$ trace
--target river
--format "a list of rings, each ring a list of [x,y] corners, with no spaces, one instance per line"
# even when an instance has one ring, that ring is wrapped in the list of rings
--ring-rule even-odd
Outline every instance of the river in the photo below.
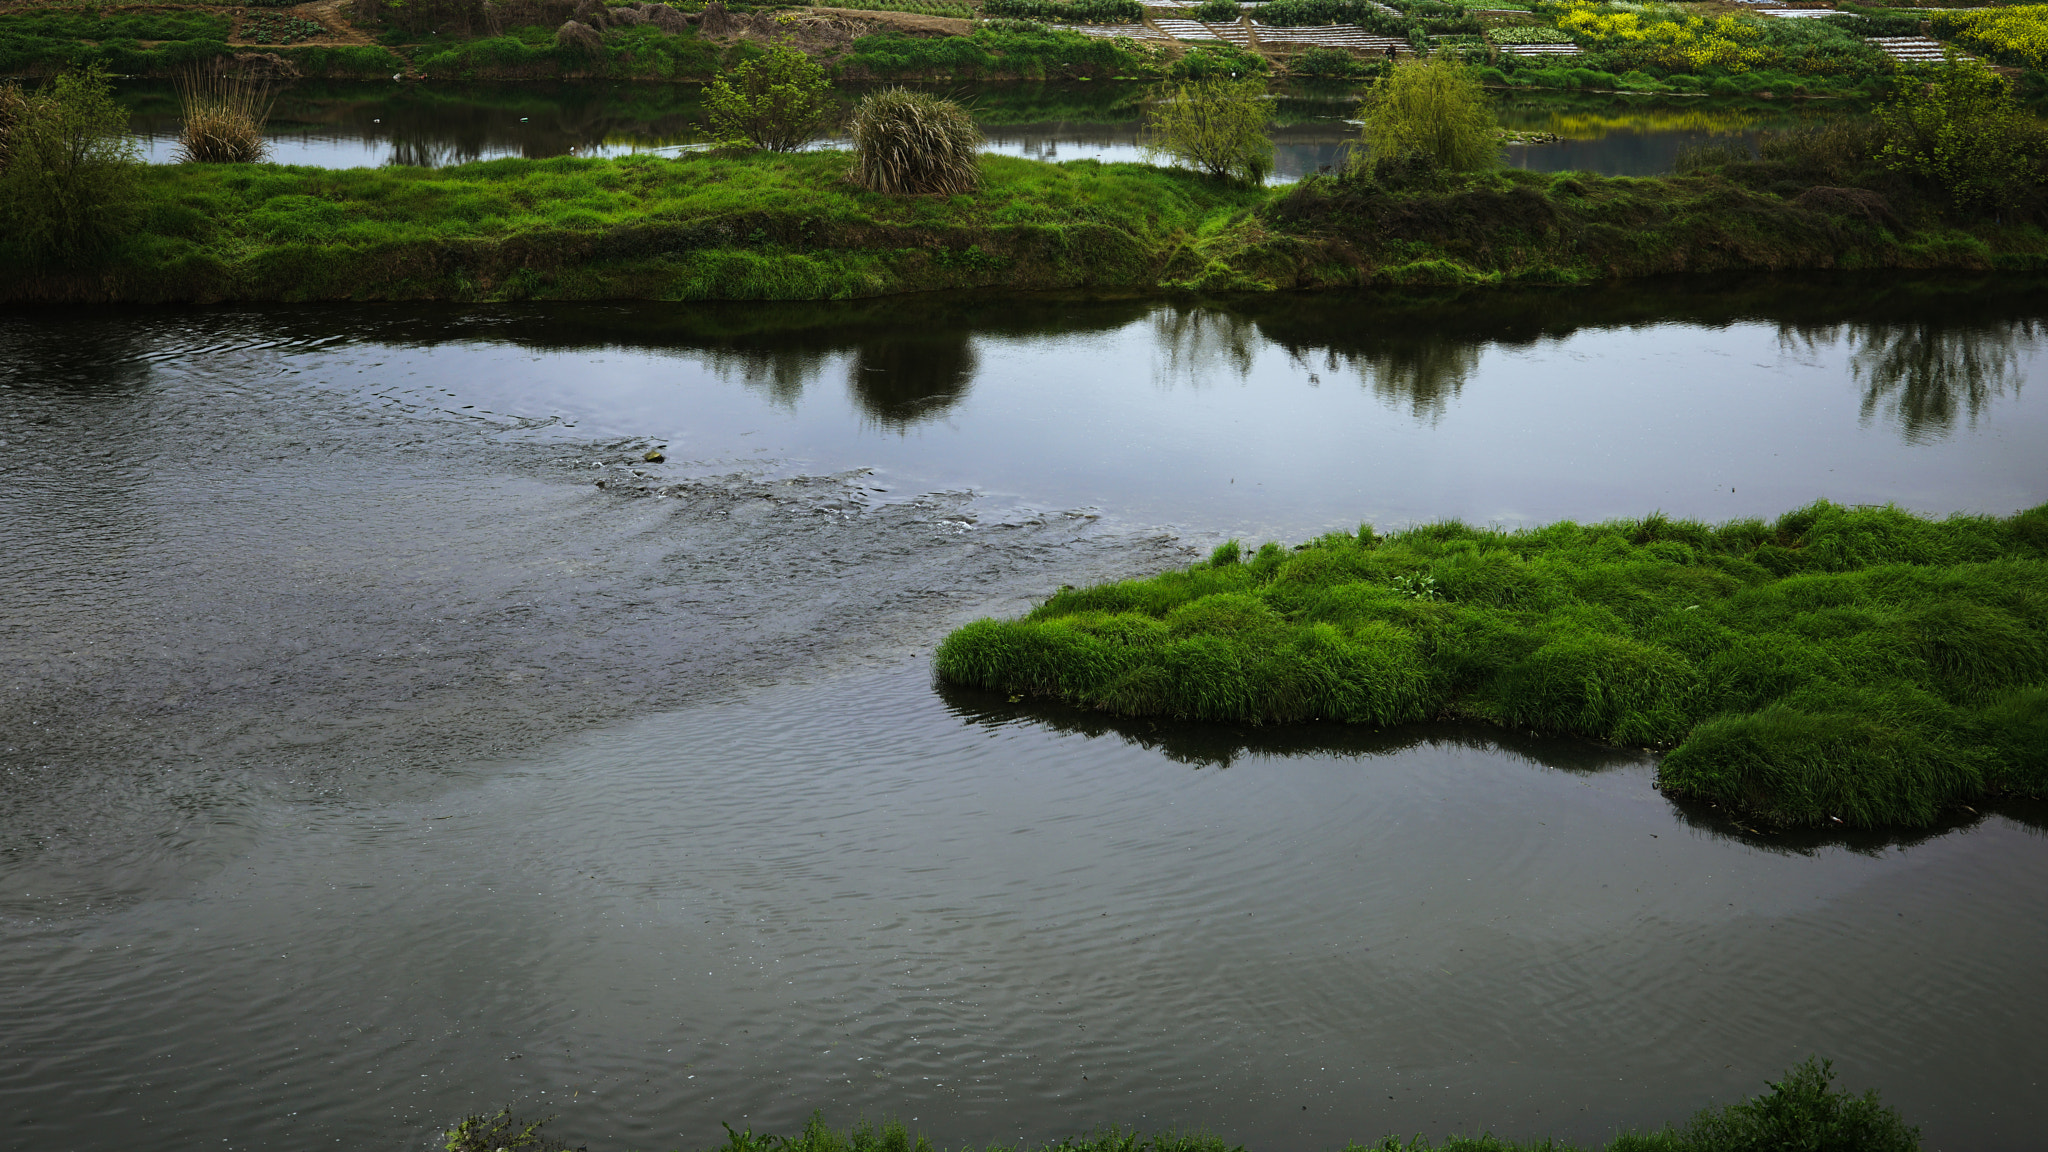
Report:
[[[336,168],[386,165],[439,166],[507,156],[670,154],[707,145],[700,85],[599,83],[438,84],[305,81],[277,90],[265,130],[273,162]],[[1611,175],[1645,176],[1669,173],[1681,149],[1704,144],[1753,148],[1761,132],[1864,111],[1854,102],[1632,96],[1533,91],[1496,93],[1496,115],[1507,129],[1559,136],[1551,143],[1509,145],[1502,150],[1506,164],[1541,171],[1579,170]],[[1046,160],[1145,161],[1143,109],[1155,86],[1139,83],[988,83],[949,85],[934,89],[970,107],[992,153]],[[1353,117],[1363,89],[1343,82],[1277,83],[1273,103],[1274,183],[1287,183],[1346,161],[1359,130]],[[181,123],[175,87],[165,82],[128,81],[119,86],[138,144],[151,163],[174,162]],[[834,136],[820,141],[820,147],[849,147],[851,140]],[[841,90],[848,102],[861,90]]]
[[[1504,526],[1637,515],[1767,517],[1817,498],[2003,514],[2048,500],[2038,284],[1866,278],[1658,282],[1579,292],[1197,300],[915,298],[821,306],[371,306],[0,312],[0,1111],[18,1148],[427,1148],[437,1124],[508,1103],[597,1148],[709,1148],[734,1127],[898,1116],[945,1144],[1050,1138],[1103,1124],[1209,1129],[1260,1150],[1429,1131],[1595,1140],[1742,1096],[1812,1052],[1903,1109],[1935,1148],[2030,1148],[2047,1121],[2048,1005],[2028,994],[2048,945],[2048,812],[2018,805],[1910,836],[1759,836],[1665,801],[1640,753],[1479,728],[1249,730],[1129,721],[934,687],[928,654],[950,626],[1020,609],[1057,587],[1183,564],[1223,537],[1290,540],[1369,519],[1384,529],[1451,516]]]

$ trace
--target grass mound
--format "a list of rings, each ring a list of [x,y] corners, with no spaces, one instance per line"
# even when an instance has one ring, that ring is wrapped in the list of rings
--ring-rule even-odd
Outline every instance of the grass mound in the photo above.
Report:
[[[1994,795],[2048,795],[2048,504],[2008,518],[1958,516],[1934,522],[1891,507],[1853,509],[1821,502],[1779,518],[1712,526],[1663,518],[1501,533],[1445,522],[1390,535],[1333,533],[1290,550],[1268,542],[1247,560],[1233,542],[1184,572],[1058,593],[1019,621],[977,621],[948,636],[935,655],[938,675],[956,684],[1044,696],[1115,713],[1261,724],[1323,719],[1384,726],[1433,718],[1472,718],[1517,728],[1667,749],[1658,785],[1673,796],[1711,801],[1756,820],[1782,825],[1927,826],[1944,807]]]

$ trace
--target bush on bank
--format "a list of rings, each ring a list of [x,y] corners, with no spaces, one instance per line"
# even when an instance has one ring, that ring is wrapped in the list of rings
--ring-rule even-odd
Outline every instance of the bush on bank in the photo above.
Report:
[[[1608,1152],[1916,1152],[1920,1134],[1871,1090],[1860,1097],[1833,1087],[1832,1063],[1811,1057],[1754,1097],[1719,1108],[1703,1108],[1682,1128],[1623,1133],[1603,1147]],[[711,1152],[937,1152],[928,1139],[893,1121],[878,1126],[867,1121],[847,1129],[833,1129],[816,1114],[797,1135],[787,1137],[726,1127],[727,1141]],[[571,1146],[540,1131],[545,1123],[513,1119],[508,1109],[494,1116],[468,1116],[445,1134],[445,1152],[563,1152]],[[1208,1133],[1144,1134],[1113,1128],[1038,1146],[1031,1152],[1246,1152]],[[1342,1152],[1583,1152],[1576,1146],[1548,1139],[1523,1142],[1486,1136],[1452,1137],[1437,1145],[1420,1136],[1405,1142],[1393,1136],[1368,1145],[1348,1143]],[[983,1152],[1022,1152],[1017,1146],[991,1145]]]
[[[1778,825],[1927,826],[1947,807],[1997,795],[2048,795],[2048,505],[2008,518],[1921,519],[1894,508],[1849,509],[1822,502],[1767,523],[1749,519],[1715,527],[1661,518],[1501,533],[1448,521],[1391,535],[1334,533],[1290,550],[1268,543],[1246,561],[1228,544],[1207,562],[1150,579],[1061,591],[1019,621],[981,620],[950,635],[935,654],[938,675],[956,684],[1049,697],[1115,713],[1259,724],[1324,719],[1381,726],[1452,717],[1670,750],[1659,771],[1659,787]]]

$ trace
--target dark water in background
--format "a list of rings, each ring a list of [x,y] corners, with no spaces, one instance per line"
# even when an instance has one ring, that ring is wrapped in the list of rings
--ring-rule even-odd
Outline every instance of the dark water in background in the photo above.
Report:
[[[585,84],[422,85],[401,83],[302,82],[280,91],[267,127],[275,162],[330,167],[405,165],[439,166],[504,156],[673,154],[705,144],[699,87],[687,85]],[[1617,175],[1667,174],[1680,148],[1708,142],[1753,144],[1759,131],[1856,111],[1839,103],[1711,99],[1661,99],[1556,93],[1501,94],[1498,112],[1505,127],[1563,135],[1559,143],[1512,146],[1505,150],[1508,164],[1543,171],[1574,169]],[[1143,161],[1142,118],[1149,85],[1106,82],[1089,84],[973,84],[942,89],[972,106],[992,152],[1048,160]],[[1275,182],[1289,182],[1345,160],[1355,136],[1359,90],[1344,84],[1296,84],[1275,90]],[[176,92],[168,83],[128,82],[121,88],[147,156],[156,163],[173,160],[180,123]]]
[[[2047,499],[2038,284],[1755,281],[1439,299],[1285,298],[1215,306],[1144,301],[916,299],[825,307],[392,307],[19,312],[0,321],[0,1113],[22,1147],[417,1147],[436,1122],[510,1101],[597,1147],[709,1147],[722,1120],[785,1132],[808,1116],[901,1115],[945,1142],[1056,1136],[1105,1122],[1208,1128],[1263,1149],[1455,1129],[1592,1139],[1741,1095],[1812,1051],[1905,1109],[1935,1148],[2028,1148],[2042,1128],[2048,1005],[2028,994],[2048,945],[2048,819],[2012,810],[1918,837],[1808,842],[1748,836],[1663,801],[1633,753],[1477,729],[1249,732],[1101,719],[930,687],[925,659],[944,629],[1075,583],[1179,563],[1223,534],[1290,539],[1358,521],[1773,515],[1818,496],[2000,514]]]

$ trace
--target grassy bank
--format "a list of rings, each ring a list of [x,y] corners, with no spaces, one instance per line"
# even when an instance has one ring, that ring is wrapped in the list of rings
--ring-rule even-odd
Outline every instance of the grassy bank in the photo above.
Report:
[[[1922,519],[1891,508],[1851,509],[1820,503],[1778,519],[1711,526],[1663,519],[1499,533],[1449,521],[1388,536],[1332,534],[1290,550],[1269,543],[1247,558],[1227,544],[1210,561],[1147,580],[1060,591],[1020,621],[978,621],[948,636],[935,657],[938,674],[953,683],[1050,697],[1116,713],[1268,724],[1319,718],[1382,726],[1445,716],[1670,750],[1659,770],[1660,788],[1778,826],[1919,826],[1935,821],[1944,808],[1999,795],[2048,795],[2048,505],[2008,518]]]
[[[102,263],[25,271],[0,283],[0,302],[418,299],[829,299],[966,288],[1256,291],[1291,288],[1513,283],[1572,284],[1673,272],[1885,268],[2024,269],[2048,263],[2048,234],[2034,226],[1872,213],[1866,200],[1821,200],[1748,187],[1720,173],[1650,180],[1494,171],[1413,188],[1319,179],[1290,190],[1253,189],[1147,165],[981,158],[985,187],[971,196],[891,198],[846,183],[849,155],[825,153],[492,161],[445,169],[330,170],[273,166],[152,166],[137,173],[138,225]]]
[[[1698,1112],[1684,1125],[1648,1132],[1627,1132],[1593,1149],[1549,1139],[1523,1142],[1490,1136],[1451,1137],[1436,1145],[1424,1138],[1387,1137],[1371,1144],[1347,1143],[1342,1152],[1762,1152],[1911,1152],[1919,1147],[1919,1132],[1871,1091],[1859,1096],[1834,1087],[1831,1063],[1809,1057],[1755,1097]],[[788,1137],[726,1127],[727,1140],[712,1152],[936,1152],[933,1143],[897,1122],[835,1130],[815,1115],[799,1133]],[[545,1124],[514,1120],[507,1111],[491,1117],[470,1116],[446,1134],[446,1152],[559,1152],[571,1146],[540,1131]],[[1029,1147],[1031,1152],[1244,1152],[1244,1147],[1205,1133],[1142,1134],[1115,1128]],[[1025,1152],[1026,1146],[990,1145],[981,1152]]]

